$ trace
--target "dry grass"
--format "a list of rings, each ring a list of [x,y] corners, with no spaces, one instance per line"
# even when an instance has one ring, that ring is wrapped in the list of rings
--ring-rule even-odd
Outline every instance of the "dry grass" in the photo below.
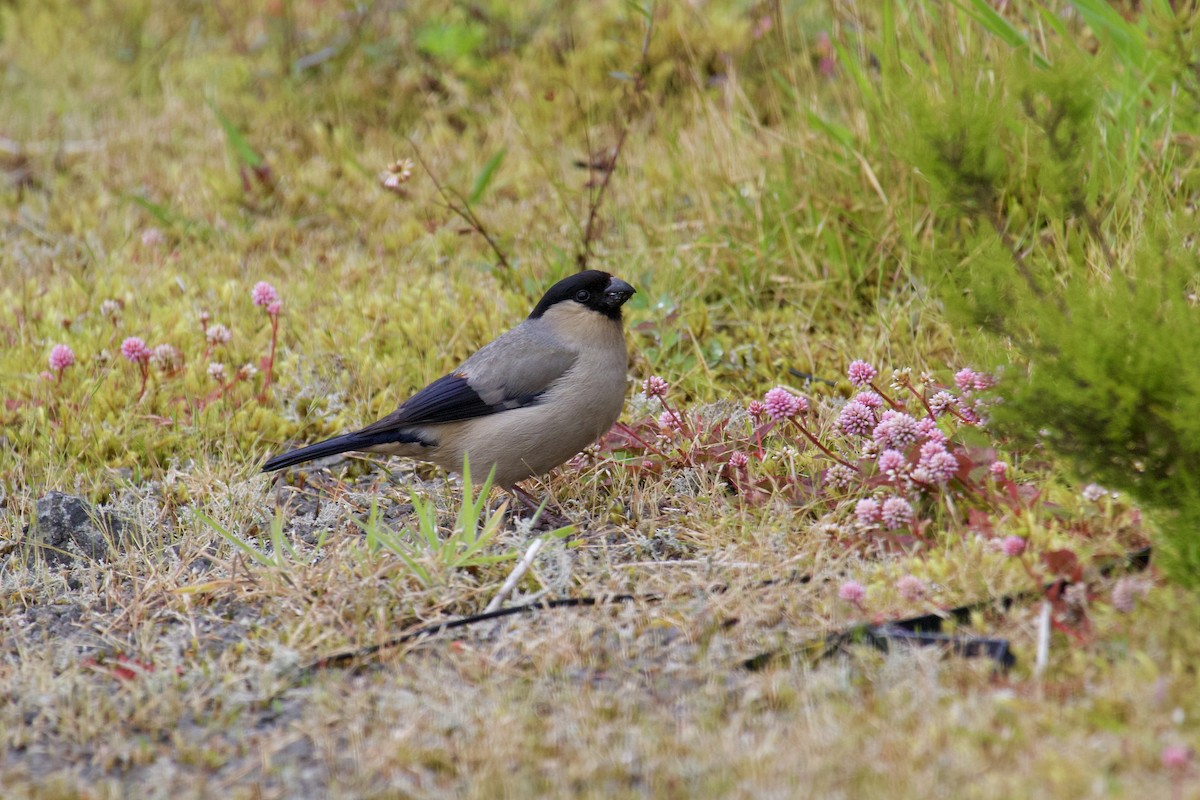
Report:
[[[653,372],[667,377],[681,406],[752,399],[796,369],[838,380],[853,357],[950,376],[960,364],[951,331],[908,268],[930,233],[909,223],[894,164],[845,149],[827,123],[862,141],[878,135],[848,73],[822,75],[823,30],[840,42],[879,22],[840,5],[789,10],[771,35],[755,38],[768,9],[667,3],[658,9],[644,97],[608,75],[636,63],[644,20],[624,5],[492,4],[473,12],[432,3],[356,5],[300,2],[195,4],[25,2],[0,8],[0,154],[0,442],[0,698],[0,792],[6,797],[412,797],[441,796],[1200,797],[1195,766],[1173,773],[1158,761],[1164,745],[1197,743],[1200,604],[1193,595],[1158,584],[1131,614],[1107,603],[1112,580],[1091,575],[1090,632],[1081,642],[1056,632],[1046,673],[1032,674],[1036,607],[977,614],[974,631],[1010,638],[1020,661],[1014,673],[928,651],[879,654],[862,647],[818,662],[800,647],[865,615],[836,597],[847,578],[867,585],[866,616],[887,620],[1029,589],[1030,575],[949,513],[923,550],[862,546],[848,520],[851,502],[737,501],[716,469],[633,471],[602,452],[584,469],[562,469],[539,487],[560,502],[576,533],[546,545],[515,598],[635,594],[659,600],[542,611],[387,650],[362,664],[295,679],[298,665],[488,605],[513,562],[450,569],[428,554],[429,582],[362,532],[374,504],[391,531],[415,527],[409,488],[436,502],[446,532],[461,502],[461,484],[422,467],[358,460],[286,485],[257,474],[264,453],[373,419],[519,318],[551,279],[572,269],[587,209],[587,174],[572,163],[612,144],[628,114],[629,140],[603,206],[594,262],[640,287],[630,309],[631,385]],[[1117,553],[1144,534],[1121,502],[1083,503],[1073,480],[1040,452],[1006,452],[1042,501],[1029,511],[996,516],[997,532],[1091,556]],[[107,560],[43,561],[26,544],[37,498],[52,489],[78,493],[128,522]],[[409,135],[440,179],[468,193],[479,170],[502,147],[507,155],[476,209],[515,265],[497,270],[489,247],[444,208],[420,171],[399,197],[379,189],[376,172],[410,152]],[[285,299],[275,386],[260,404],[261,373],[216,397],[207,364],[259,363],[270,337],[266,318],[248,299],[256,280],[272,281]],[[130,335],[175,345],[187,358],[179,374],[153,372],[144,398],[119,345]],[[269,180],[245,177],[215,107],[271,169]],[[54,343],[69,342],[80,358],[57,383],[37,377]],[[807,475],[821,460],[771,439],[771,461]],[[947,51],[996,47],[926,18]],[[488,552],[520,554],[534,533],[513,520]],[[233,329],[231,342],[205,353],[200,313]],[[905,601],[893,586],[906,573],[931,584],[926,601]],[[830,409],[849,389],[814,384],[813,402]],[[791,652],[755,672],[742,662],[765,651]],[[217,531],[218,526],[265,555],[258,559]],[[627,420],[654,410],[635,397]],[[121,306],[115,321],[100,310],[107,298]]]

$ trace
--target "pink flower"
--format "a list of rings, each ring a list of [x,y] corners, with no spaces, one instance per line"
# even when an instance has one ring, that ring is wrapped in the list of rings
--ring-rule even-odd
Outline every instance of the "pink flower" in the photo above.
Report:
[[[224,364],[219,362],[212,362],[207,369],[207,373],[210,377],[219,382],[223,382],[226,376],[226,368]]]
[[[907,414],[889,410],[882,413],[879,424],[875,428],[872,434],[874,440],[882,446],[902,450],[913,444],[921,438],[922,434],[917,420]]]
[[[793,394],[784,388],[777,386],[765,394],[764,403],[768,414],[776,421],[793,418],[799,414],[807,412],[809,406],[806,399]]]
[[[989,465],[988,470],[992,477],[998,480],[1005,478],[1007,475],[1009,467],[1004,461],[995,461]]]
[[[873,499],[865,498],[857,502],[854,513],[856,518],[859,523],[865,526],[874,526],[878,524],[882,518],[881,514],[882,510],[880,503]]]
[[[136,363],[144,363],[148,361],[151,356],[151,352],[147,347],[143,339],[139,337],[128,337],[122,342],[121,349],[122,355],[131,362]]]
[[[886,473],[894,473],[903,469],[906,465],[907,461],[903,453],[893,449],[886,449],[879,454],[878,462],[880,471]]]
[[[905,499],[898,497],[892,497],[883,502],[881,516],[885,529],[894,530],[912,524],[915,516],[912,507]]]
[[[1010,557],[1017,557],[1023,554],[1027,547],[1027,542],[1024,538],[1016,536],[1009,536],[1003,540],[1002,549],[1005,554]]]
[[[755,422],[759,422],[767,416],[767,407],[762,401],[754,400],[747,405],[747,412]]]
[[[1182,745],[1166,745],[1161,752],[1161,762],[1164,768],[1181,771],[1187,767],[1191,759],[1192,754],[1190,748]]]
[[[911,602],[919,601],[928,594],[928,586],[923,580],[911,575],[904,575],[898,579],[895,585],[898,593],[905,599]]]
[[[932,396],[928,401],[930,409],[935,416],[940,416],[950,411],[958,404],[958,399],[946,391],[939,391]]]
[[[164,244],[166,239],[163,233],[157,227],[151,227],[144,230],[141,235],[141,241],[144,246],[151,247],[155,247]]]
[[[962,391],[970,391],[975,386],[976,373],[969,368],[964,368],[954,375],[954,379],[956,386]]]
[[[672,411],[665,411],[661,413],[658,419],[659,425],[663,432],[675,433],[682,430],[682,425],[680,420],[676,414]]]
[[[280,301],[276,300],[267,306],[267,311],[269,315],[273,316],[277,316],[281,313],[282,305]]]
[[[851,383],[858,387],[865,387],[871,384],[871,383],[878,374],[876,369],[864,361],[860,360],[855,360],[849,365],[848,372],[848,376]]]
[[[49,356],[49,365],[52,370],[60,373],[67,368],[75,364],[76,358],[72,349],[68,346],[64,344],[57,344],[52,349]]]
[[[866,595],[866,588],[856,581],[848,580],[840,586],[838,594],[841,600],[857,605],[862,602]]]
[[[231,332],[224,324],[216,324],[206,328],[206,338],[210,345],[219,345],[229,342],[232,336]]]
[[[744,470],[750,461],[748,457],[744,452],[736,451],[731,453],[728,460],[729,467],[736,470]]]
[[[826,484],[837,489],[846,489],[852,484],[856,473],[851,469],[841,464],[835,464],[826,470],[825,479]]]
[[[944,444],[930,441],[921,446],[919,465],[926,473],[930,482],[935,483],[945,483],[952,479],[958,471],[959,464],[957,458],[946,450]]]
[[[844,435],[851,436],[866,436],[876,427],[876,420],[874,412],[868,406],[856,401],[852,401],[843,406],[838,416],[837,425]]]
[[[1097,502],[1107,494],[1107,490],[1098,484],[1094,483],[1090,483],[1084,487],[1081,493],[1083,498],[1089,502]]]
[[[669,388],[669,384],[662,378],[655,375],[651,375],[643,382],[643,391],[648,398],[661,398],[665,396]]]
[[[253,303],[258,306],[269,307],[271,304],[279,302],[279,297],[277,292],[273,285],[264,281],[259,281],[253,288],[251,294]]]
[[[873,409],[877,409],[881,408],[883,404],[883,400],[881,396],[875,392],[861,392],[854,397],[854,402],[858,402],[867,407]]]

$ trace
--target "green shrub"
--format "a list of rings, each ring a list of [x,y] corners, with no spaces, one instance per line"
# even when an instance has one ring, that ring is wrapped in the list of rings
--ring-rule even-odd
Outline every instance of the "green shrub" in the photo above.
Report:
[[[1082,477],[1128,493],[1155,513],[1161,535],[1157,544],[1161,562],[1179,582],[1200,586],[1200,335],[1195,244],[1196,139],[1200,124],[1180,37],[1195,37],[1191,21],[1162,16],[1127,23],[1105,16],[1098,53],[1090,54],[1067,38],[1038,59],[1022,48],[998,49],[984,66],[938,73],[885,69],[881,108],[902,163],[929,184],[933,205],[927,229],[914,217],[913,260],[959,325],[988,333],[976,347],[996,362],[1010,362],[993,419],[998,428],[1029,445],[1044,444],[1070,460]]]

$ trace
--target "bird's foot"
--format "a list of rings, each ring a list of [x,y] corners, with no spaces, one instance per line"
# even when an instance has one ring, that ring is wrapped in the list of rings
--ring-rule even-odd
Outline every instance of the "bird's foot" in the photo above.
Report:
[[[520,486],[514,484],[510,492],[528,512],[536,518],[537,522],[535,526],[538,529],[551,530],[571,525],[570,521],[564,516],[549,509],[550,497],[544,502],[540,502]]]

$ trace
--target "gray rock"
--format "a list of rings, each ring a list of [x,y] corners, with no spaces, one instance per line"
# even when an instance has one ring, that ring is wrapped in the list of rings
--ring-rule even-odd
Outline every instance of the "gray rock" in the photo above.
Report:
[[[80,557],[98,560],[107,557],[111,545],[120,543],[125,527],[119,519],[109,514],[100,514],[84,499],[53,490],[37,500],[36,507],[36,522],[29,531],[29,541],[43,558],[52,563],[66,563]]]

